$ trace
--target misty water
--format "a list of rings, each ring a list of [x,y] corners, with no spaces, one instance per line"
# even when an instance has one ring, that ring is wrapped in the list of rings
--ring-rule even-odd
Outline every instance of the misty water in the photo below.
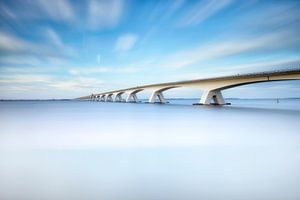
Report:
[[[119,200],[186,199],[300,199],[300,99],[283,99],[278,102],[274,99],[262,100],[247,100],[231,99],[232,106],[190,106],[198,100],[171,100],[168,105],[135,103],[118,103],[79,101],[0,101],[0,199],[9,200],[26,199],[30,200],[57,199],[115,199]]]

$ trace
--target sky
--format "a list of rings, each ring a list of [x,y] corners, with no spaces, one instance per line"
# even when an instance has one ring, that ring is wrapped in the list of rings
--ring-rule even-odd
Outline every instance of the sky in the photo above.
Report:
[[[250,0],[246,1],[230,0],[204,0],[200,1],[186,0],[146,0],[142,1],[126,0],[90,0],[86,1],[72,0],[0,0],[0,99],[28,99],[73,98],[101,92],[147,84],[203,78],[254,72],[299,68],[300,54],[300,1],[292,1]],[[300,97],[300,81],[286,81],[279,83],[254,84],[231,89],[226,93],[225,97]],[[185,89],[183,90],[176,89],[167,93],[173,97],[199,97],[199,91]]]

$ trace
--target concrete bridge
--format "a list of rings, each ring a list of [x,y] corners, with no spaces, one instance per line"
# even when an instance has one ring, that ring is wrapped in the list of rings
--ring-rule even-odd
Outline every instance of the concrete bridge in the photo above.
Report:
[[[100,93],[82,97],[76,99],[83,100],[105,101],[108,102],[138,102],[137,92],[138,93],[145,90],[152,90],[152,93],[148,101],[150,103],[155,103],[157,98],[160,103],[165,103],[167,102],[163,94],[164,91],[169,90],[174,88],[185,87],[190,87],[199,89],[203,90],[203,93],[198,104],[203,105],[207,105],[211,104],[218,105],[222,105],[226,104],[222,95],[221,91],[227,89],[243,85],[264,82],[276,81],[293,80],[300,80],[300,68],[297,69],[258,73],[228,76],[201,79],[184,81],[163,83],[147,85],[123,89]],[[124,99],[123,100],[122,95],[126,93],[128,98]]]

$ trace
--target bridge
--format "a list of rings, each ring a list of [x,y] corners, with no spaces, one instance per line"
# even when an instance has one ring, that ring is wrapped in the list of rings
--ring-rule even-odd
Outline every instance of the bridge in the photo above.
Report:
[[[248,74],[241,74],[230,76],[226,76],[193,80],[173,82],[154,84],[140,86],[100,93],[82,97],[76,98],[79,100],[87,100],[111,102],[139,102],[137,95],[140,92],[146,90],[152,90],[152,94],[149,98],[148,103],[156,103],[157,98],[159,103],[165,103],[167,102],[163,94],[164,91],[176,88],[182,87],[186,87],[195,88],[203,90],[203,93],[198,104],[203,105],[222,105],[226,104],[222,95],[222,90],[244,85],[256,83],[275,81],[294,80],[300,80],[300,69],[298,68],[296,69],[285,70],[279,71],[265,72]],[[122,95],[127,93],[127,98],[123,100]]]

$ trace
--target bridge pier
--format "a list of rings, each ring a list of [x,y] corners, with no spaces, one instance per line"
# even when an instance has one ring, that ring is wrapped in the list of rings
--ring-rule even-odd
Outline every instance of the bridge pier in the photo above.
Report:
[[[138,99],[136,93],[129,93],[126,99],[126,102],[138,102]]]
[[[101,95],[100,97],[100,101],[104,102],[105,100],[105,95]]]
[[[213,100],[213,104],[218,105],[224,105],[225,103],[225,101],[220,90],[207,90],[205,91],[204,91],[200,100],[199,104],[202,105],[210,105],[211,101],[212,100]]]
[[[107,103],[108,102],[112,102],[113,100],[112,95],[114,94],[108,94],[106,98]]]
[[[139,90],[134,90],[129,92],[127,98],[126,97],[126,102],[132,102],[137,103],[139,101],[137,95],[138,92],[142,91],[142,89],[137,89]]]
[[[115,102],[122,102],[123,101],[122,96],[123,93],[120,93],[116,94],[116,95],[114,99]]]
[[[167,102],[162,92],[158,91],[154,91],[151,95],[148,102],[151,103],[155,103],[156,97],[158,97],[158,98],[161,104],[162,103],[167,103]]]

